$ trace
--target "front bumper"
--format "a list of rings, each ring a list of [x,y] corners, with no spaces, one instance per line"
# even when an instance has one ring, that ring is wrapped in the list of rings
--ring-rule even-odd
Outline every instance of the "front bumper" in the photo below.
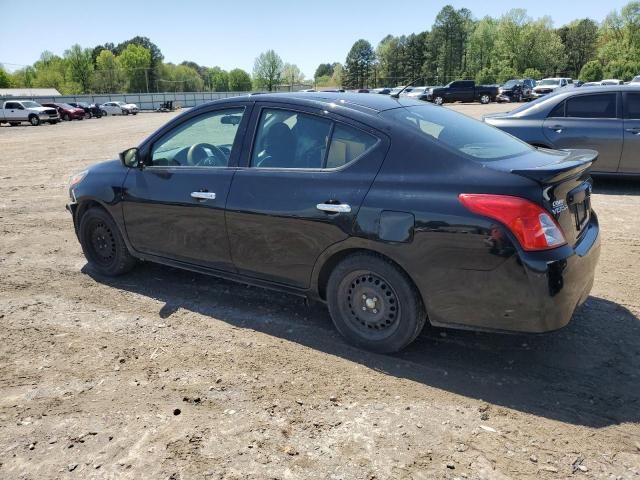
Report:
[[[454,328],[530,333],[541,333],[556,330],[565,326],[569,323],[577,307],[587,299],[593,285],[596,265],[600,254],[600,238],[597,217],[595,213],[576,247],[566,246],[547,251],[535,252],[521,252],[513,255],[498,267],[488,271],[468,270],[454,287],[444,279],[443,284],[448,285],[448,290],[432,292],[429,308],[429,318],[433,325]]]

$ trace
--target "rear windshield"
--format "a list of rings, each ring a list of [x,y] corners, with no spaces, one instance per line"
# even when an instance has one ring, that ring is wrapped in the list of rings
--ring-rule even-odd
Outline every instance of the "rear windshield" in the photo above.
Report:
[[[403,125],[408,129],[412,129],[421,134],[435,140],[472,158],[484,162],[499,160],[524,154],[531,151],[532,147],[496,128],[446,108],[429,106],[412,106],[383,111],[380,115],[397,124]]]

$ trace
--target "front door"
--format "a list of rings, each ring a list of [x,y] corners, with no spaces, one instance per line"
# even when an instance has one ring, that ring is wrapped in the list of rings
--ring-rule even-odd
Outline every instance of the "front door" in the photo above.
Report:
[[[147,165],[140,169],[132,169],[125,180],[123,210],[127,235],[133,247],[139,252],[223,270],[233,270],[225,222],[224,208],[237,162],[239,146],[248,117],[245,105],[240,104],[208,112],[189,118],[178,124],[152,143],[146,156]]]
[[[623,137],[623,119],[617,113],[617,92],[571,96],[563,103],[558,105],[543,124],[544,134],[556,149],[572,149],[581,148],[597,150],[600,156],[592,168],[593,172],[617,172],[622,151]]]
[[[619,168],[619,173],[640,173],[640,93],[623,93],[623,100],[624,122],[624,139],[623,150]]]
[[[16,121],[27,120],[24,107],[20,103],[16,102],[6,102],[4,109],[5,117],[6,121]]]
[[[264,104],[255,110],[252,125],[258,124],[253,145],[243,167],[236,171],[227,203],[227,225],[234,264],[240,273],[301,288],[308,288],[313,267],[320,254],[331,245],[348,238],[362,202],[384,158],[388,145],[386,138],[366,126],[345,123],[334,115],[320,110],[291,108]]]

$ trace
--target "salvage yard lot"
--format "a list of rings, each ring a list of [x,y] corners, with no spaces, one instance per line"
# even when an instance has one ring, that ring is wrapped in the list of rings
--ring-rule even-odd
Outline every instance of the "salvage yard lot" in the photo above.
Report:
[[[375,355],[347,346],[335,331],[325,309],[293,297],[148,263],[118,279],[99,278],[89,271],[65,209],[68,176],[141,141],[175,114],[143,114],[50,125],[0,128],[0,318],[3,323],[0,350],[0,479],[78,478],[219,479],[367,479],[639,478],[640,468],[640,181],[596,180],[592,201],[602,227],[602,253],[592,294],[566,329],[542,336],[502,335],[428,329],[406,351],[394,356]],[[450,106],[471,116],[510,109],[508,104]]]

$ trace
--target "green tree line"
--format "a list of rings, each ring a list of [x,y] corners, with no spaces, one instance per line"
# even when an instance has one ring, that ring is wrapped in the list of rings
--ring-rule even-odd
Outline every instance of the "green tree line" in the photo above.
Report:
[[[348,53],[341,74],[341,85],[347,88],[358,88],[403,85],[413,80],[417,83],[431,85],[444,84],[456,79],[474,79],[481,83],[501,83],[511,78],[530,77],[537,79],[552,76],[565,76],[587,81],[615,78],[627,81],[640,73],[640,2],[632,1],[619,10],[613,10],[601,23],[588,18],[578,19],[556,29],[550,17],[532,18],[525,9],[515,8],[496,18],[488,16],[477,20],[469,9],[447,5],[440,10],[430,30],[399,36],[387,35],[375,48],[365,39],[357,40]],[[316,78],[327,78],[331,64],[321,64],[316,72]]]
[[[73,45],[60,56],[48,51],[43,52],[35,63],[10,73],[0,67],[0,87],[54,88],[63,94],[140,92],[181,91],[249,91],[253,88],[252,79],[249,73],[239,68],[227,71],[217,67],[205,67],[191,61],[184,61],[178,65],[168,62],[163,62],[164,58],[158,46],[145,37],[135,37],[117,45],[108,43],[91,48],[84,48],[77,44]]]

